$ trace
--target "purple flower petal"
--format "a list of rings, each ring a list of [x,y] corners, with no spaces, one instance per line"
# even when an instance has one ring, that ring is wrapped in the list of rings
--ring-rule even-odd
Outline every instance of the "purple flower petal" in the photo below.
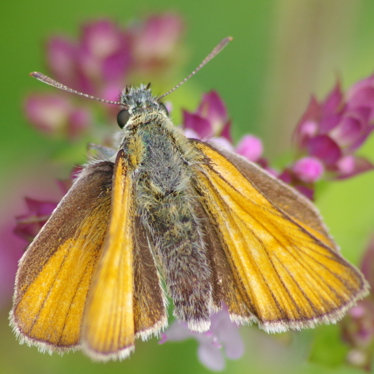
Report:
[[[183,111],[183,127],[186,129],[190,129],[196,132],[198,135],[200,139],[204,140],[208,139],[213,136],[213,133],[212,128],[210,122],[206,119],[197,114],[193,114],[186,111]]]
[[[254,136],[250,135],[245,135],[240,141],[237,146],[236,148],[236,152],[241,155],[245,157],[249,160],[253,162],[257,162],[261,156],[263,152],[263,150],[262,141],[258,138]]]
[[[350,117],[346,117],[341,121],[340,125],[331,132],[330,135],[339,145],[343,147],[349,145],[356,140],[361,133],[362,127],[362,123],[358,120],[354,118]]]
[[[33,94],[26,98],[25,105],[24,107],[27,118],[32,122],[35,127],[48,134],[53,134],[60,133],[67,123],[67,117],[70,110],[70,103],[68,99],[60,95],[51,95]]]
[[[313,136],[317,135],[319,128],[319,123],[321,115],[321,110],[320,105],[316,99],[312,96],[307,108],[296,127],[294,133],[294,138],[299,147],[300,148],[304,148],[307,141]]]
[[[347,95],[347,101],[350,107],[366,106],[370,103],[374,103],[374,75],[371,76],[360,81],[354,85],[348,90]]]
[[[200,362],[204,365],[209,369],[215,371],[222,371],[225,367],[225,361],[220,350],[216,348],[213,344],[200,344],[198,350],[198,355]]]
[[[324,101],[322,105],[322,109],[323,113],[336,113],[341,109],[343,102],[344,97],[342,92],[340,83],[338,81],[335,86],[331,92],[328,95]]]
[[[147,61],[158,61],[170,58],[170,57],[178,44],[183,33],[184,25],[182,18],[178,15],[173,13],[165,13],[158,15],[154,15],[148,18],[145,23],[133,30],[134,36],[133,46],[135,55],[137,59],[143,61],[143,65]]]
[[[116,51],[102,61],[102,75],[105,81],[115,82],[119,81],[123,81],[128,70],[131,64],[131,58],[129,49],[123,46],[120,50]]]
[[[308,183],[314,183],[320,179],[324,173],[324,169],[323,165],[320,160],[313,157],[304,157],[295,163],[292,168],[293,171],[301,181]]]
[[[216,91],[212,91],[204,95],[201,102],[198,108],[197,113],[203,117],[208,119],[213,124],[213,128],[217,127],[222,128],[222,124],[227,121],[227,111],[224,103]]]
[[[348,155],[343,157],[338,161],[336,165],[337,171],[337,175],[336,179],[344,179],[349,178],[367,171],[374,170],[374,164],[362,157],[353,155]]]
[[[94,58],[101,60],[111,55],[116,51],[121,48],[122,36],[122,31],[111,21],[104,19],[91,22],[84,24],[81,31],[81,37],[80,48],[81,48]]]
[[[82,35],[80,51],[81,53],[81,61],[87,74],[96,80],[101,80],[105,84],[109,81],[123,81],[131,63],[131,55],[129,37],[119,27],[109,20],[99,20],[85,25],[82,29]]]
[[[34,94],[26,98],[25,105],[25,112],[28,119],[37,129],[47,134],[55,136],[67,135],[70,139],[75,138],[82,134],[89,126],[92,121],[91,113],[86,109],[76,108],[71,104],[70,99],[60,95],[48,95]]]
[[[340,159],[341,155],[341,151],[339,147],[329,136],[325,135],[319,135],[312,138],[307,142],[307,147],[308,153],[312,156],[319,158],[324,164],[328,165],[332,165],[336,163]]]
[[[194,114],[183,110],[183,127],[192,129],[199,134],[200,139],[205,140],[214,137],[224,137],[231,143],[230,127],[231,125],[227,117],[227,112],[224,104],[222,100],[216,92],[212,91],[202,97],[203,98],[196,112]]]
[[[357,139],[354,141],[348,146],[346,151],[351,152],[353,152],[361,147],[366,140],[372,132],[374,129],[374,125],[368,125]]]
[[[338,126],[341,121],[342,117],[342,113],[326,113],[321,119],[319,125],[319,129],[318,133],[321,134],[327,134],[331,131]]]
[[[174,321],[162,335],[162,340],[158,343],[163,344],[168,341],[180,341],[185,340],[191,338],[195,336],[195,333],[189,330],[186,323],[185,323],[178,321]]]
[[[76,79],[77,77],[77,72],[76,61],[78,54],[78,48],[70,41],[64,37],[58,36],[49,39],[47,43],[47,61],[48,65],[53,77],[57,80],[63,82],[64,84],[76,89],[80,89],[81,87],[77,85]]]
[[[83,108],[81,109],[72,110],[68,120],[68,135],[70,139],[78,138],[90,125],[93,119],[92,118],[91,112]]]
[[[238,326],[230,320],[228,312],[226,306],[222,311],[212,316],[212,325],[211,330],[216,336],[218,341],[221,342],[225,350],[226,356],[230,359],[237,359],[241,357],[244,353],[244,345],[242,339],[240,335]]]
[[[29,212],[27,214],[21,215],[16,217],[17,225],[14,232],[17,236],[26,240],[31,241],[37,234],[43,226],[57,205],[55,202],[41,201],[25,197],[27,207]]]
[[[209,142],[211,142],[218,146],[220,148],[226,149],[232,152],[234,152],[234,148],[233,146],[226,138],[222,137],[212,137]]]
[[[211,370],[222,370],[225,366],[225,361],[223,356],[222,347],[229,359],[236,359],[242,356],[244,352],[244,346],[238,330],[238,326],[231,321],[225,305],[222,310],[216,313],[211,316],[211,329],[203,333],[192,332],[187,328],[187,324],[175,321],[165,332],[162,336],[160,344],[170,341],[179,341],[190,338],[194,338],[199,342],[198,355],[201,362]]]
[[[227,121],[223,126],[222,130],[220,135],[225,138],[231,143],[233,142],[231,134],[231,121]]]
[[[0,226],[0,310],[5,310],[2,308],[9,308],[14,287],[15,276],[18,262],[24,252],[25,246],[25,241],[14,235],[13,230],[14,223],[10,219],[9,223],[2,223]],[[7,213],[10,213],[8,209]]]
[[[199,135],[193,130],[189,128],[185,128],[187,129],[183,129],[183,131],[184,135],[188,138],[196,139],[200,139]]]

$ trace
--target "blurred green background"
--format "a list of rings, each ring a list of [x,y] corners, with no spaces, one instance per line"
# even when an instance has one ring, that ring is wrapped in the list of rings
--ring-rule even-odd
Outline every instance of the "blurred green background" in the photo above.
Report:
[[[44,42],[53,32],[76,36],[82,21],[109,16],[122,24],[150,13],[172,10],[184,16],[187,24],[185,38],[187,47],[186,62],[175,83],[191,72],[219,40],[231,34],[235,40],[212,62],[169,98],[177,112],[180,106],[194,110],[202,93],[212,89],[217,89],[227,104],[236,140],[245,133],[250,132],[262,137],[265,145],[265,156],[274,160],[290,149],[291,133],[313,92],[321,99],[331,88],[339,76],[345,88],[372,73],[374,65],[374,2],[370,0],[325,0],[205,1],[180,0],[176,2],[161,0],[136,1],[110,0],[103,2],[65,0],[58,3],[49,1],[7,2],[2,5],[0,30],[1,66],[1,115],[0,138],[1,205],[0,224],[12,222],[14,213],[24,213],[23,199],[24,193],[39,199],[37,186],[27,184],[31,176],[38,175],[37,184],[50,184],[51,199],[56,191],[54,179],[67,177],[67,170],[60,165],[52,165],[48,161],[55,147],[63,147],[40,134],[27,123],[21,110],[24,95],[34,89],[42,90],[41,84],[28,77],[29,72],[35,70],[44,71]],[[138,342],[135,354],[129,359],[122,363],[95,364],[79,353],[49,356],[38,353],[36,349],[19,345],[8,326],[7,316],[11,305],[11,294],[3,303],[0,316],[0,374],[43,373],[202,373],[209,372],[196,359],[196,342],[171,343],[159,346],[155,338],[146,343]],[[243,328],[242,333],[246,346],[246,353],[240,360],[227,362],[226,372],[233,373],[352,373],[361,371],[344,366],[334,366],[334,357],[345,353],[335,351],[332,343],[325,342],[326,356],[332,358],[327,366],[308,360],[315,340],[323,331],[324,336],[335,336],[338,332],[337,327],[331,326],[295,334],[277,337],[268,336],[254,327]],[[336,182],[329,185],[318,195],[317,203],[333,235],[341,246],[345,256],[357,264],[374,228],[374,172],[343,182]],[[374,160],[374,143],[371,139],[361,153]]]

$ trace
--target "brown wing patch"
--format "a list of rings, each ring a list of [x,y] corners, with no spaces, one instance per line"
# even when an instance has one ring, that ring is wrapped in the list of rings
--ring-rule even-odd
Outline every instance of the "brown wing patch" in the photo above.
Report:
[[[146,339],[152,334],[157,334],[161,329],[167,325],[166,302],[166,297],[162,288],[160,279],[149,245],[146,234],[138,216],[134,228],[134,241],[135,245],[134,262],[134,283],[135,287],[134,298],[134,309],[135,331],[136,335]]]
[[[212,277],[213,299],[214,307],[219,311],[222,307],[222,302],[224,302],[228,308],[229,313],[239,322],[250,322],[253,316],[252,307],[247,307],[251,304],[249,298],[245,302],[246,294],[238,277],[234,277],[238,275],[233,272],[230,263],[230,258],[227,257],[226,252],[223,247],[224,243],[220,230],[210,218],[200,202],[195,202],[195,212],[200,222],[203,231],[205,248],[211,263]]]
[[[79,344],[81,322],[87,294],[109,221],[110,213],[110,195],[113,164],[108,161],[91,165],[87,167],[68,193],[63,199],[41,231],[27,250],[21,261],[17,274],[15,290],[14,305],[11,316],[13,326],[17,334],[29,343],[37,345],[43,349],[60,350],[72,347]]]

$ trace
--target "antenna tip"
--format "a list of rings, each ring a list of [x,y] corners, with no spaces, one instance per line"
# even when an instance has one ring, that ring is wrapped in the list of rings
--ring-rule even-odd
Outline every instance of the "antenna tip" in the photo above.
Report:
[[[33,71],[35,72],[30,72],[29,75],[30,76],[34,78],[38,79],[40,78],[42,74],[38,72],[37,72]]]
[[[233,37],[229,36],[229,37],[224,38],[216,47],[213,51],[213,54],[214,56],[220,52],[227,44],[233,40]]]

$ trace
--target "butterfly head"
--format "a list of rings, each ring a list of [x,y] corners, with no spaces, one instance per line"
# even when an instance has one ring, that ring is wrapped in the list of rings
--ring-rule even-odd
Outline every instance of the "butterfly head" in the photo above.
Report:
[[[151,112],[162,112],[168,116],[168,112],[165,106],[157,97],[153,95],[150,88],[150,84],[146,85],[142,84],[139,87],[129,86],[126,87],[121,94],[120,101],[123,108],[118,114],[117,119],[118,125],[122,128],[125,126],[130,116],[133,116],[150,113]]]

